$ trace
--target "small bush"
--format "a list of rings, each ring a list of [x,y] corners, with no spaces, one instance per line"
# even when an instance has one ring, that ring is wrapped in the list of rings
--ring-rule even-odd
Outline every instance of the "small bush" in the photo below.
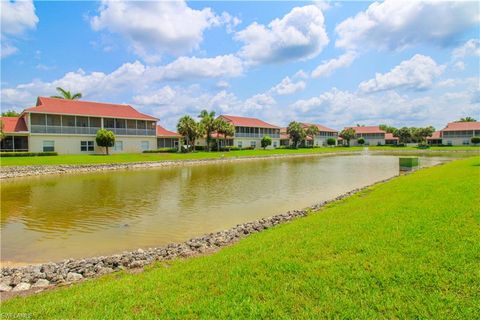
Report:
[[[334,146],[336,144],[336,140],[333,138],[328,138],[327,141],[327,145],[332,146]]]
[[[152,150],[146,150],[142,152],[144,153],[176,153],[177,151],[177,149],[175,148],[158,148],[160,149]]]
[[[203,146],[195,146],[195,151],[204,151],[205,149],[205,147]]]
[[[56,152],[37,152],[39,153],[31,152],[0,152],[0,157],[25,157],[44,156],[56,156],[59,154]]]
[[[478,136],[474,136],[476,137],[472,137],[471,140],[472,143],[475,144],[475,145],[480,143],[480,137]]]
[[[359,145],[363,145],[365,142],[364,138],[360,137],[361,138],[358,138],[357,142]]]

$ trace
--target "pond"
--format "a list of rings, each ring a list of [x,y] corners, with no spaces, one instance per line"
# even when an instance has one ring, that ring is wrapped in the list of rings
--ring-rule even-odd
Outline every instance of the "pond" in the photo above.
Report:
[[[228,228],[237,224],[308,206],[337,196],[348,191],[399,174],[398,155],[363,155],[312,157],[254,160],[244,162],[137,170],[21,178],[3,182],[1,188],[1,256],[3,264],[20,264],[56,261],[67,258],[78,258],[119,253],[123,251],[164,245],[168,243],[184,241],[192,237]],[[421,166],[430,166],[446,160],[446,157],[420,157]]]

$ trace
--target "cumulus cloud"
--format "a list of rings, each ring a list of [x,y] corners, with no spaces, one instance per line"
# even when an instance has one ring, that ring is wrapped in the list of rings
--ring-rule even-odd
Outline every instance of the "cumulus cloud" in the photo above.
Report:
[[[343,68],[350,66],[353,61],[355,60],[356,56],[356,52],[348,52],[336,58],[324,61],[312,72],[312,77],[316,78],[319,77],[325,77],[331,75],[336,69]]]
[[[480,22],[479,10],[477,2],[457,1],[406,1],[386,0],[386,1],[372,3],[367,10],[345,20],[338,25],[335,30],[338,36],[335,46],[350,49],[368,48],[394,50],[401,49],[418,44],[432,44],[442,46],[455,44],[459,37],[469,28],[476,25]]]
[[[314,5],[300,7],[295,7],[290,12],[280,19],[275,19],[266,26],[255,22],[251,24],[246,28],[236,33],[235,39],[244,44],[240,51],[239,55],[253,64],[264,63],[275,63],[310,59],[317,56],[329,42],[327,34],[325,30],[323,13],[319,7]]]
[[[160,60],[162,52],[177,55],[189,52],[194,49],[198,48],[203,39],[203,34],[205,30],[213,26],[218,26],[223,22],[222,17],[217,16],[209,7],[201,10],[189,8],[185,1],[157,1],[153,2],[143,1],[102,1],[99,11],[99,15],[91,18],[91,25],[94,30],[105,30],[119,34],[128,40],[136,54],[151,62]]]
[[[168,80],[177,80],[185,78],[205,78],[228,77],[235,77],[241,75],[243,72],[243,61],[233,55],[225,55],[211,58],[181,57],[177,59],[173,62],[165,66],[160,68],[158,76],[161,78]]]
[[[383,74],[377,73],[374,78],[360,83],[358,88],[363,92],[374,92],[402,88],[406,88],[418,90],[423,90],[432,86],[434,80],[443,73],[445,67],[437,64],[432,58],[424,55],[416,54],[409,60],[402,61],[401,63],[388,72]]]
[[[480,40],[478,39],[470,39],[462,45],[453,50],[452,56],[457,59],[462,58],[464,58],[468,56],[474,56],[479,57],[480,55]]]
[[[1,19],[1,57],[3,58],[11,55],[17,52],[18,50],[13,43],[16,38],[20,38],[29,30],[35,29],[39,20],[35,13],[35,8],[32,1],[17,1],[13,2],[7,1],[1,1],[0,5]]]
[[[304,90],[306,86],[306,82],[301,80],[296,82],[293,81],[287,76],[279,83],[270,89],[269,92],[280,95],[288,95],[296,93]]]

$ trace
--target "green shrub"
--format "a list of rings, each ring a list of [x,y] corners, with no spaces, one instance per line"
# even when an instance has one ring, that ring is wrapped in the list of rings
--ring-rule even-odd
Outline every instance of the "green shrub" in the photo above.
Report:
[[[266,135],[267,136],[263,136],[263,138],[261,140],[261,146],[264,150],[265,149],[272,144],[272,140],[270,136]]]
[[[203,146],[195,146],[195,151],[204,151],[205,149],[205,147]]]
[[[476,145],[477,144],[479,144],[480,142],[480,138],[479,136],[475,136],[471,138],[471,142]]]
[[[357,139],[357,143],[360,145],[363,145],[365,142],[364,138],[361,137]]]
[[[25,157],[44,156],[56,156],[59,154],[56,152],[37,152],[39,153],[31,152],[0,152],[0,157]]]
[[[333,138],[328,138],[327,141],[327,145],[332,146],[334,146],[336,144],[336,140]]]
[[[160,149],[152,150],[146,150],[142,152],[144,153],[176,153],[178,150],[175,148],[158,148]]]

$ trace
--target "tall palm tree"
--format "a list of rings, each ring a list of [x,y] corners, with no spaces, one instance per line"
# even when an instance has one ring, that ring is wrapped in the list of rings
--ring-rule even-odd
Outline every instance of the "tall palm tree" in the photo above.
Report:
[[[318,127],[314,125],[310,125],[306,130],[306,135],[311,137],[312,139],[312,146],[313,146],[315,141],[315,137],[319,132],[319,131]]]
[[[52,96],[50,97],[53,98],[63,99],[70,100],[75,100],[80,99],[82,98],[82,94],[78,92],[73,94],[71,92],[64,89],[60,87],[57,87],[56,90],[58,91],[60,95]]]
[[[207,151],[210,151],[211,133],[217,130],[216,129],[217,122],[215,120],[215,112],[213,111],[209,112],[206,110],[202,110],[198,117],[201,119],[200,122],[205,132],[206,136],[206,147]]]
[[[235,127],[230,123],[229,123],[222,119],[217,119],[217,125],[216,123],[217,128],[217,132],[218,134],[222,134],[224,138],[224,147],[228,146],[227,145],[227,138],[228,136],[233,137],[235,133]]]
[[[189,149],[194,150],[195,146],[195,142],[197,138],[201,136],[202,132],[202,128],[200,124],[195,121],[191,116],[185,115],[178,120],[177,127],[177,132],[184,137],[184,139]]]

